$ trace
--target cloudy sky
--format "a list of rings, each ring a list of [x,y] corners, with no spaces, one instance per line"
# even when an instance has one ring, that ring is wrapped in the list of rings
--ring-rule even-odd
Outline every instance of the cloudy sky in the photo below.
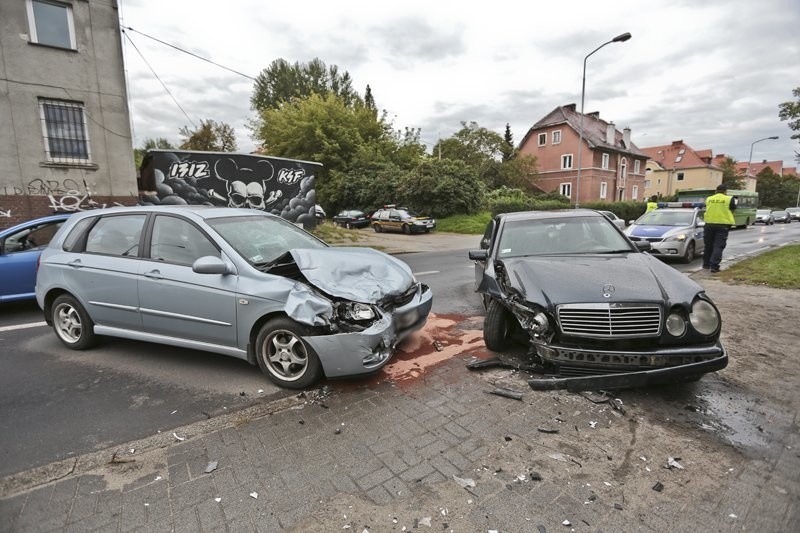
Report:
[[[379,109],[385,109],[396,128],[422,128],[421,139],[430,145],[458,130],[462,121],[474,121],[501,134],[508,122],[517,144],[535,122],[560,104],[580,103],[583,58],[599,45],[626,31],[634,36],[627,42],[610,44],[589,58],[586,75],[585,112],[599,111],[601,118],[632,128],[634,142],[641,147],[667,144],[680,138],[696,150],[708,148],[746,162],[753,141],[778,134],[780,140],[756,143],[752,160],[781,160],[794,167],[794,152],[800,149],[786,123],[777,119],[778,104],[792,99],[791,90],[800,85],[800,3],[795,0],[621,0],[605,2],[587,0],[479,2],[475,1],[408,0],[393,2],[350,0],[325,1],[219,0],[119,0],[122,24],[253,77],[277,58],[304,63],[316,57],[349,72],[360,94],[369,83]],[[255,145],[245,124],[255,115],[249,105],[253,80],[203,62],[131,31],[123,40],[136,146],[149,137],[165,137],[177,144],[181,127],[205,118],[230,123],[235,129],[240,150],[251,151]],[[175,101],[152,73],[158,74]]]

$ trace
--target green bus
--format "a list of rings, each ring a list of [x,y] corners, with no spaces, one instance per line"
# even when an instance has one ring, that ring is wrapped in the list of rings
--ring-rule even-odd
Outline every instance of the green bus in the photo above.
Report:
[[[756,211],[758,207],[758,193],[753,191],[741,190],[729,190],[725,193],[736,198],[736,208],[733,212],[735,221],[735,226],[739,228],[744,228],[754,223],[756,218]],[[706,198],[716,193],[715,189],[687,189],[678,191],[676,199],[680,202],[705,202]]]

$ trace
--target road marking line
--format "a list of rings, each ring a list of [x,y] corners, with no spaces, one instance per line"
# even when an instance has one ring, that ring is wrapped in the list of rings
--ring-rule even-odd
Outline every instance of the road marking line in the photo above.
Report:
[[[0,332],[12,331],[16,330],[25,329],[43,326],[47,326],[46,322],[38,322],[32,323],[13,325],[9,326],[0,327]]]
[[[422,272],[416,272],[412,274],[416,276],[417,276],[433,274],[439,273],[441,271],[426,271]]]

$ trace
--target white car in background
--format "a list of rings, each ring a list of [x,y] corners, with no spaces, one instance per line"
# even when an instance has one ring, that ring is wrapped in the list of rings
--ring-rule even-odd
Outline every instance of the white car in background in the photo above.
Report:
[[[661,258],[676,258],[685,263],[689,263],[696,257],[702,255],[704,248],[704,227],[705,223],[703,219],[704,209],[700,207],[661,207],[646,213],[625,229],[624,233],[633,241],[649,241],[651,246],[650,253]],[[684,205],[678,201],[677,205]]]

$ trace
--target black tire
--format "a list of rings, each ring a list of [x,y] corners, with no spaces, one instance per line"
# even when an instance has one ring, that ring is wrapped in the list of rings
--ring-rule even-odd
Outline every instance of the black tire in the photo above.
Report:
[[[408,224],[404,224],[403,223],[402,228],[403,233],[407,235],[411,233],[410,227]]]
[[[323,375],[322,367],[318,357],[313,348],[303,341],[301,337],[313,334],[311,329],[285,317],[271,319],[261,327],[257,337],[255,347],[255,356],[259,366],[269,379],[279,386],[291,389],[303,389],[317,382]]]
[[[376,233],[380,233],[382,232],[382,228],[379,224],[375,224],[374,223],[373,228]]]
[[[488,304],[484,321],[483,333],[485,345],[491,350],[496,351],[503,351],[509,346],[510,336],[511,317],[508,311],[497,301],[492,299]]]
[[[96,342],[97,338],[93,330],[93,322],[84,308],[74,297],[68,294],[62,294],[55,299],[50,309],[50,316],[54,331],[59,340],[67,347],[74,350],[83,350],[93,346]]]
[[[695,244],[693,241],[688,243],[685,254],[681,258],[681,262],[685,264],[691,263],[695,257]]]

